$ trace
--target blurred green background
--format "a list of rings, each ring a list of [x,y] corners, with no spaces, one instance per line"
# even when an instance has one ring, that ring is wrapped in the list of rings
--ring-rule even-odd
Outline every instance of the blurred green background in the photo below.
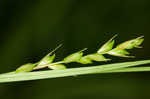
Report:
[[[57,52],[57,60],[61,59],[67,55],[74,52],[86,47],[88,48],[88,53],[92,53],[115,34],[118,34],[118,37],[116,38],[117,44],[123,41],[127,40],[143,35],[145,36],[144,49],[137,49],[130,51],[137,57],[134,59],[128,59],[112,57],[113,61],[109,63],[117,62],[148,59],[150,58],[149,54],[150,46],[149,47],[150,39],[150,0],[0,0],[0,68],[0,73],[8,72],[14,70],[19,66],[25,63],[30,62],[36,62],[51,50],[57,46],[58,44],[63,43],[63,47]],[[85,76],[70,77],[40,80],[35,81],[17,82],[2,84],[0,84],[0,99],[19,99],[17,98],[25,99],[114,99],[139,99],[150,98],[149,90],[150,88],[150,72],[144,72],[142,73],[128,73],[106,74],[84,75]],[[70,64],[69,67],[75,67],[80,64]]]

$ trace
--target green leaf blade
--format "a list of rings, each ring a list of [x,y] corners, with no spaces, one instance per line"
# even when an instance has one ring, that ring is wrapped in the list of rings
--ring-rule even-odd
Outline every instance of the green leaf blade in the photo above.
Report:
[[[23,81],[31,80],[44,79],[51,78],[64,77],[68,76],[81,75],[88,74],[103,73],[104,71],[108,71],[115,70],[128,67],[132,67],[134,66],[146,64],[150,63],[150,60],[144,60],[142,61],[127,62],[121,63],[110,64],[97,66],[89,67],[84,67],[76,68],[61,70],[52,70],[46,71],[30,72],[26,73],[12,74],[1,74],[0,77],[0,82],[2,83],[6,82]]]

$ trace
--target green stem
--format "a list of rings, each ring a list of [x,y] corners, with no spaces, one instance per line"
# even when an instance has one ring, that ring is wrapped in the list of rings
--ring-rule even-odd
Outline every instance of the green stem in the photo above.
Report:
[[[30,72],[14,74],[1,74],[0,77],[0,81],[1,83],[8,82],[20,81],[33,80],[41,79],[52,78],[62,77],[78,75],[92,74],[101,73],[108,73],[117,72],[118,69],[121,73],[122,72],[124,71],[122,70],[121,69],[128,67],[131,67],[139,65],[147,64],[150,63],[150,60],[146,60],[142,61],[138,61],[130,62],[119,63],[103,65],[98,66],[86,67],[74,68],[62,70],[50,70],[46,71]],[[141,69],[143,68],[132,69],[130,70],[128,69],[124,70],[127,72],[130,72],[131,70],[135,71],[150,71],[150,67],[148,68]]]

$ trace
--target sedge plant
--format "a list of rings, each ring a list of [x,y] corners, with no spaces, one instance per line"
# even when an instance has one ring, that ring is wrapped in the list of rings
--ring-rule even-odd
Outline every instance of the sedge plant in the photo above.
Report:
[[[105,57],[106,54],[109,55],[120,57],[130,58],[134,58],[134,56],[130,56],[130,53],[127,51],[134,48],[143,48],[140,46],[144,40],[144,37],[142,36],[136,38],[131,40],[126,41],[114,47],[115,42],[114,38],[118,35],[116,35],[113,37],[103,45],[96,51],[93,53],[86,55],[84,55],[84,51],[88,50],[85,48],[81,50],[69,55],[60,61],[55,62],[55,56],[56,58],[55,51],[62,46],[61,44],[52,51],[42,58],[39,62],[33,63],[28,63],[21,66],[14,71],[12,72],[1,74],[0,75],[0,82],[9,82],[18,81],[33,80],[51,78],[61,77],[70,76],[87,74],[104,73],[109,73],[128,72],[135,72],[146,71],[150,71],[150,67],[134,67],[132,66],[136,66],[150,63],[150,60],[146,60],[130,62],[117,63],[102,65],[85,67],[71,68],[67,68],[66,64],[74,62],[82,64],[92,64],[94,61],[99,62],[104,62],[111,61],[111,59]],[[39,70],[44,68],[48,68],[51,70],[41,71]]]

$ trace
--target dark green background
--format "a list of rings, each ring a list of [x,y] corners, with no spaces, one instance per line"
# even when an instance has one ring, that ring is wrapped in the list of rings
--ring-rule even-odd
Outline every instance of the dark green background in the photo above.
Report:
[[[18,66],[28,62],[36,62],[51,50],[57,46],[58,44],[63,43],[63,47],[57,52],[57,60],[61,59],[65,56],[71,53],[79,50],[85,47],[88,47],[88,53],[94,52],[98,48],[110,38],[117,33],[118,37],[116,38],[117,44],[123,41],[127,40],[143,35],[145,36],[144,49],[137,49],[130,51],[137,57],[134,59],[128,59],[112,57],[115,59],[111,62],[118,62],[135,60],[150,59],[149,53],[150,47],[149,48],[150,38],[150,0],[1,0],[0,3],[0,73],[8,72],[13,70],[17,68]],[[150,75],[149,71],[144,73],[128,73],[106,74],[88,75],[84,76],[70,77],[51,79],[33,81],[19,82],[10,83],[4,84],[0,84],[0,99],[113,99],[137,99],[150,98]],[[80,64],[70,64],[71,67],[75,67]]]

